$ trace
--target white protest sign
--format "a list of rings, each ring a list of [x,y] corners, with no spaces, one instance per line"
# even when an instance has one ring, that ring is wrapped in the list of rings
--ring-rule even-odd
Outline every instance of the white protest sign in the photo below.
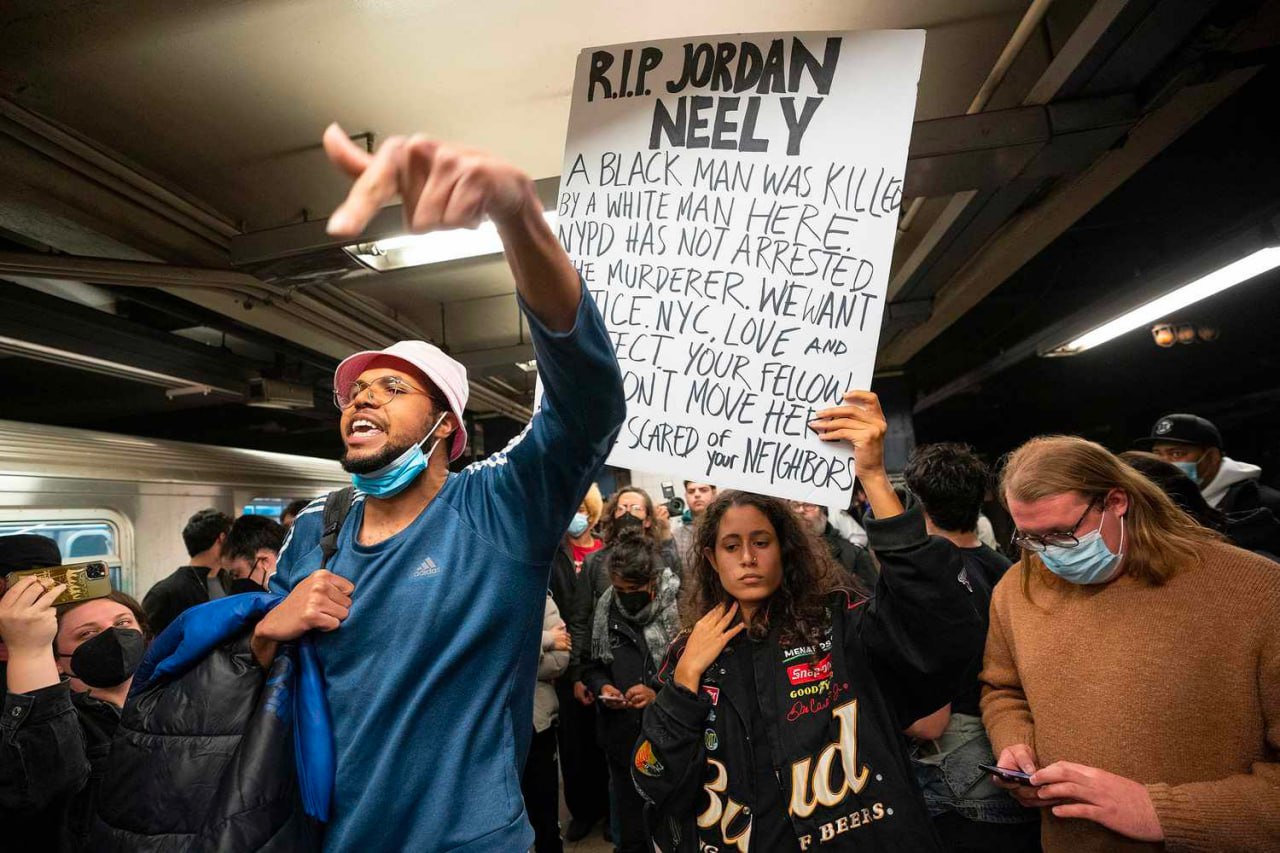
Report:
[[[604,315],[623,375],[629,411],[609,464],[641,470],[682,473],[686,478],[829,505],[847,504],[854,476],[850,447],[821,441],[805,426],[815,410],[839,403],[845,390],[870,388],[884,304],[924,41],[923,30],[829,33],[781,33],[663,40],[584,50],[578,60],[557,213],[559,236]]]

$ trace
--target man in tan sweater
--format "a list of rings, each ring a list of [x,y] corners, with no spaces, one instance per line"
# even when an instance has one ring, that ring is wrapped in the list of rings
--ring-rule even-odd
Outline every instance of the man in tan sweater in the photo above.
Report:
[[[1046,437],[1029,442],[1014,453],[1003,471],[1001,489],[1017,528],[1024,559],[994,589],[984,669],[983,719],[1001,767],[1032,773],[1031,785],[1004,784],[1022,804],[1045,807],[1043,840],[1045,851],[1280,851],[1280,569],[1270,561],[1226,544],[1214,533],[1198,526],[1147,480],[1098,445],[1073,437]]]

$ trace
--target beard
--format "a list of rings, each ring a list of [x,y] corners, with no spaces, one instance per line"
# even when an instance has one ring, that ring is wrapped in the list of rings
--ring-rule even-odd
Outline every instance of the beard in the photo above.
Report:
[[[413,446],[413,442],[408,443],[394,444],[388,441],[382,449],[371,455],[353,458],[351,449],[347,449],[339,461],[342,467],[347,473],[365,475],[370,474],[390,464]]]

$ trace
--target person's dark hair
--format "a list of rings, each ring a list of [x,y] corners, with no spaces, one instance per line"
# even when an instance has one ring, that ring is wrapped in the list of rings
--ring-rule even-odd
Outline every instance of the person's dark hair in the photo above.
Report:
[[[947,442],[919,446],[912,453],[903,474],[907,488],[919,498],[925,511],[936,526],[944,530],[967,533],[976,529],[981,506],[991,482],[991,471],[968,445]]]
[[[853,585],[834,561],[826,544],[810,531],[786,501],[757,494],[733,490],[723,492],[709,505],[702,523],[695,528],[693,552],[697,557],[687,572],[681,611],[683,625],[688,631],[703,616],[718,604],[730,605],[733,600],[722,586],[718,575],[705,553],[715,551],[720,523],[726,511],[733,507],[752,506],[764,514],[774,529],[781,549],[782,583],[753,620],[752,635],[760,638],[776,625],[783,643],[791,644],[804,643],[816,647],[822,641],[827,622],[826,597],[838,588],[853,591]]]
[[[130,595],[113,589],[105,598],[109,600],[123,605],[131,611],[145,638],[149,643],[153,636],[145,611],[140,603]],[[59,605],[55,608],[57,622],[60,629],[65,616],[79,607],[92,601],[101,599],[88,599]]]
[[[222,534],[228,532],[232,524],[232,519],[227,515],[213,508],[208,508],[199,511],[190,517],[182,532],[182,537],[190,557],[210,549]]]
[[[230,559],[245,558],[252,564],[259,549],[266,548],[278,554],[283,544],[285,533],[284,527],[268,517],[253,515],[240,516],[232,525],[223,548],[223,556]]]
[[[1119,454],[1120,459],[1152,481],[1182,509],[1202,526],[1221,532],[1225,531],[1228,519],[1225,513],[1212,506],[1207,502],[1198,486],[1178,468],[1152,453],[1141,451],[1126,451]]]
[[[288,504],[281,513],[281,519],[288,517],[296,517],[305,507],[311,503],[311,499],[297,499]]]
[[[631,583],[648,584],[658,575],[661,558],[658,549],[652,539],[646,536],[638,529],[632,528],[623,531],[614,541],[605,558],[607,570],[610,576]]]
[[[605,504],[600,522],[600,526],[602,537],[606,542],[611,542],[614,537],[614,516],[620,500],[624,495],[631,494],[638,495],[642,498],[650,525],[646,530],[646,537],[652,539],[654,535],[653,526],[655,520],[654,504],[647,492],[641,488],[628,486],[615,491],[608,499]]]

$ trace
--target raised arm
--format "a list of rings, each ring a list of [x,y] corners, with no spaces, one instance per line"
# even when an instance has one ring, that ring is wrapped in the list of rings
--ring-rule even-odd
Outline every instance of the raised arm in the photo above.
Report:
[[[335,124],[325,131],[324,142],[329,158],[355,180],[345,201],[331,214],[329,233],[353,238],[361,232],[381,207],[397,197],[403,198],[406,224],[411,232],[475,226],[486,217],[494,222],[503,241],[521,307],[526,312],[544,394],[541,410],[517,440],[477,469],[485,483],[486,498],[459,508],[474,527],[510,556],[538,565],[548,560],[591,481],[611,449],[625,412],[621,375],[602,318],[545,218],[529,177],[495,156],[419,136],[389,138],[374,155],[353,144]]]
[[[7,689],[0,718],[0,807],[13,810],[39,810],[62,796],[80,790],[88,780],[90,770],[82,728],[72,703],[68,683],[60,681],[52,646],[58,628],[52,603],[66,587],[58,584],[46,589],[40,580],[30,576],[19,581],[0,598],[0,636],[8,648]]]
[[[494,222],[502,239],[517,290],[530,312],[551,331],[565,333],[572,328],[581,293],[577,274],[544,217],[531,179],[521,170],[490,154],[442,142],[422,135],[388,138],[374,155],[359,146],[335,123],[324,131],[324,147],[331,160],[355,179],[346,200],[332,213],[328,225],[330,235],[357,237],[382,206],[398,197],[403,199],[406,224],[412,234],[448,228],[473,228],[486,217]]]
[[[920,507],[905,509],[894,491],[884,467],[882,446],[888,427],[876,394],[860,391],[846,393],[843,405],[819,412],[813,426],[823,440],[844,440],[853,444],[857,474],[869,498],[874,518],[866,522],[870,546],[880,563],[881,571],[872,600],[865,608],[849,641],[860,642],[888,699],[893,703],[903,728],[948,703],[960,687],[970,663],[982,652],[982,623],[969,600],[967,591],[957,580],[962,568],[960,551],[944,539],[928,536]]]

